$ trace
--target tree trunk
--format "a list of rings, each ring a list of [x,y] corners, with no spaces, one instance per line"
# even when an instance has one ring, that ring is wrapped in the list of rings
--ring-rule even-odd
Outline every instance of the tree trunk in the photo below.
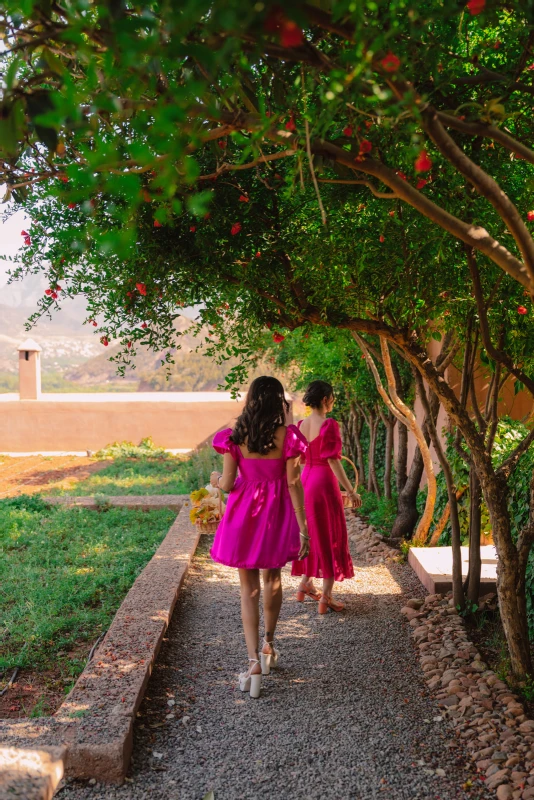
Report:
[[[481,530],[481,488],[475,469],[470,469],[470,485],[469,485],[470,497],[469,538],[469,568],[467,584],[467,594],[468,600],[477,604],[480,594],[481,564],[480,546]]]
[[[358,466],[359,478],[359,485],[364,486],[366,482],[365,465],[361,440],[361,435],[363,427],[363,418],[356,408],[355,404],[351,402],[351,412],[353,420],[353,432],[355,443],[357,457],[356,462]]]
[[[384,497],[390,501],[392,497],[391,479],[393,451],[394,429],[396,420],[393,417],[390,421],[388,418],[388,423],[386,427],[385,463],[384,480]]]
[[[376,416],[371,417],[371,427],[370,432],[371,438],[369,456],[369,481],[370,491],[374,491],[377,496],[380,497],[381,493],[376,473],[376,450],[378,434],[378,428],[380,420],[377,414]]]
[[[398,425],[398,448],[396,460],[396,481],[397,493],[399,497],[403,490],[407,480],[407,468],[408,446],[408,428],[404,425]]]

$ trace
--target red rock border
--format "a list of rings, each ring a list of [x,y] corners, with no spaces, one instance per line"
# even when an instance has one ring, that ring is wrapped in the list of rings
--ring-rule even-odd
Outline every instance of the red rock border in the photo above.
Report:
[[[497,800],[534,800],[534,720],[528,718],[520,699],[482,660],[477,648],[469,639],[463,620],[458,614],[449,595],[429,595],[425,600],[413,599],[401,610],[413,628],[412,636],[420,651],[420,661],[428,688],[435,694],[442,714],[454,728],[457,736],[467,748],[487,788],[496,792]]]
[[[51,800],[63,775],[65,748],[51,747],[37,750],[14,748],[0,748],[0,800]]]
[[[152,559],[135,581],[118,611],[107,634],[75,685],[54,717],[34,720],[0,721],[0,743],[5,746],[26,748],[59,745],[66,746],[65,773],[68,777],[93,778],[103,782],[122,783],[131,757],[135,716],[141,702],[164,635],[169,624],[181,587],[199,540],[199,533],[189,521],[189,502],[184,502],[179,515]]]

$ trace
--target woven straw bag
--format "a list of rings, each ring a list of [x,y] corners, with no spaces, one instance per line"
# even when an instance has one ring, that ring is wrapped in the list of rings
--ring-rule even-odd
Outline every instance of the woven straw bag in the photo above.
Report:
[[[346,491],[341,491],[343,502],[344,508],[352,508],[352,501],[349,495]],[[341,456],[341,458],[351,464],[354,470],[355,475],[358,476],[358,471],[356,466],[353,461],[346,456]],[[357,479],[354,486],[354,490],[356,493],[358,486]]]
[[[195,524],[200,533],[205,534],[212,534],[216,532],[223,515],[222,502],[222,491],[219,489],[217,489],[218,494],[219,506],[219,519],[215,520],[209,521],[196,520]]]

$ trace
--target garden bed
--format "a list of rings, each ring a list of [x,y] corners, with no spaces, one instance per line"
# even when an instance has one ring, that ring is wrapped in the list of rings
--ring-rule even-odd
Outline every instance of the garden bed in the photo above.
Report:
[[[55,712],[83,669],[92,645],[107,629],[130,587],[163,540],[176,514],[167,509],[145,512],[136,510],[113,508],[97,512],[80,508],[49,507],[38,497],[21,496],[0,503],[0,616],[2,627],[0,631],[0,690],[4,687],[17,666],[19,670],[15,683],[0,699],[0,717],[41,716]]]

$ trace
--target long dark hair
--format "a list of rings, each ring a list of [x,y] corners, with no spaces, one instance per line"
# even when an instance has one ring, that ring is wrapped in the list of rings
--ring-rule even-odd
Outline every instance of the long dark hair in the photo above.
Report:
[[[304,396],[303,401],[306,406],[313,408],[320,408],[324,399],[333,397],[334,393],[332,385],[325,381],[317,380],[310,383]]]
[[[289,409],[289,404],[286,400],[283,385],[274,377],[262,376],[255,379],[251,384],[248,391],[244,408],[237,420],[230,438],[232,442],[238,445],[246,444],[249,452],[265,455],[276,447],[274,440],[275,434],[278,427],[285,424],[285,417]]]

